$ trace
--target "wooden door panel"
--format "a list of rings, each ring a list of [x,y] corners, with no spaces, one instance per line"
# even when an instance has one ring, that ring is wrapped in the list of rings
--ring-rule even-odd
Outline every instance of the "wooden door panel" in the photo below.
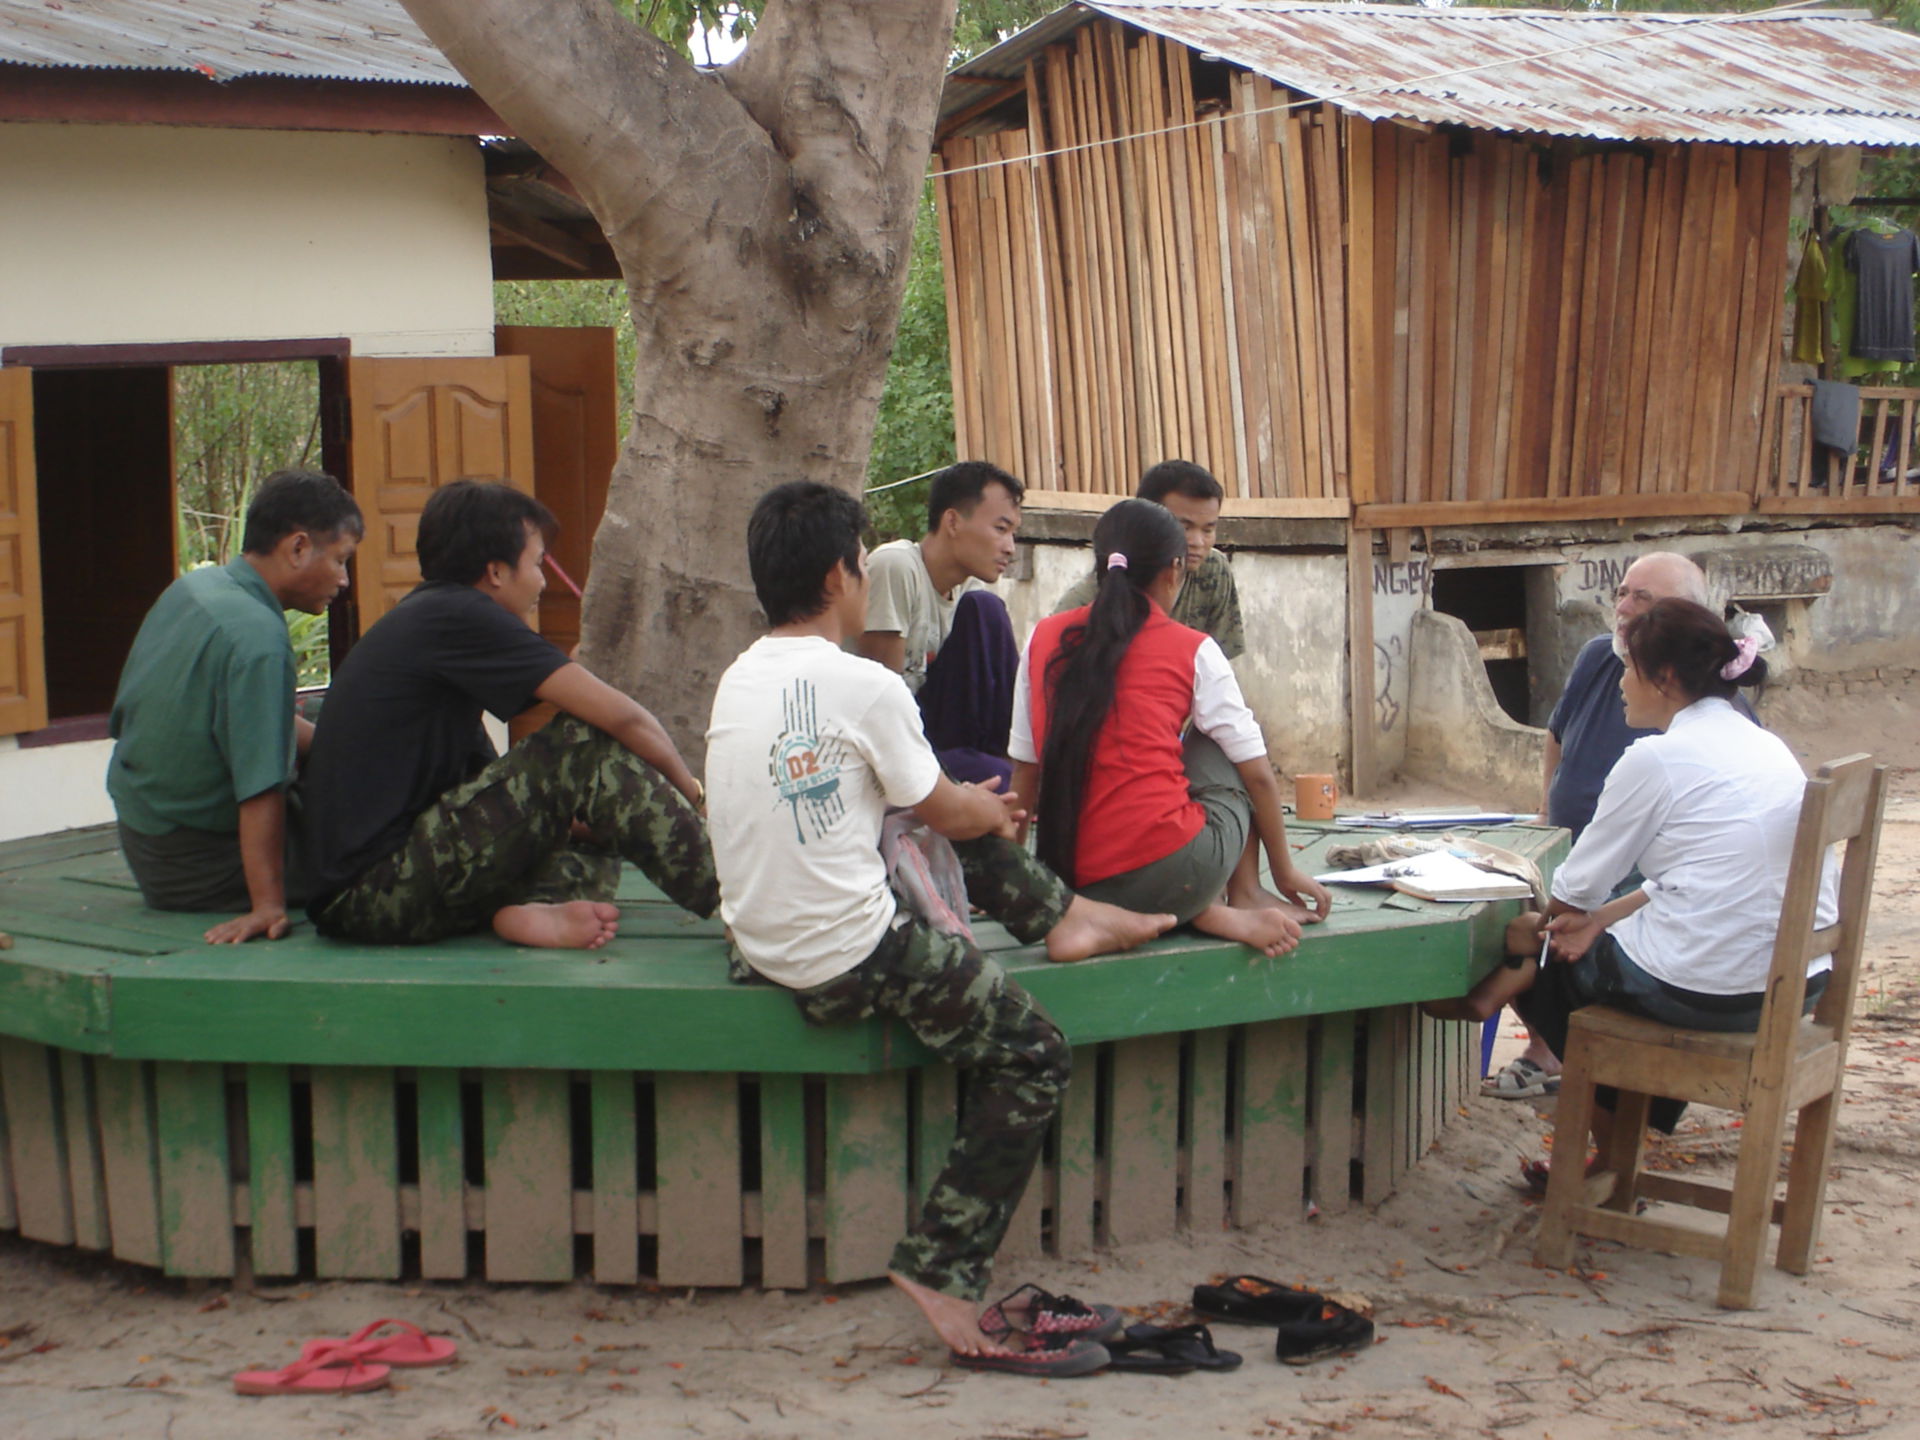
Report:
[[[531,492],[535,486],[528,361],[522,356],[461,358],[352,359],[348,368],[354,492],[364,512],[367,532],[358,557],[359,622],[363,631],[418,583],[417,535],[419,514],[434,489],[460,477],[504,481]]]
[[[603,512],[618,445],[616,347],[611,327],[496,326],[496,348],[499,354],[525,355],[530,362],[535,456],[535,493],[560,522],[550,552],[567,575],[584,588],[588,578],[593,538]],[[570,650],[580,639],[579,602],[563,584],[551,583],[540,608],[540,631],[562,649]]]
[[[32,425],[32,373],[25,368],[0,369],[0,734],[13,734],[43,728],[48,722],[38,521]]]

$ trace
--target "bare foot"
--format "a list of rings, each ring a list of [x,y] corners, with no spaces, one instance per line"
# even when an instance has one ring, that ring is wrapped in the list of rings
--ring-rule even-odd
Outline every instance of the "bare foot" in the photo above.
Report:
[[[1270,957],[1276,957],[1295,949],[1300,937],[1300,924],[1286,911],[1293,907],[1243,909],[1232,905],[1216,904],[1203,911],[1192,923],[1203,932],[1244,944]]]
[[[1143,914],[1075,894],[1061,921],[1048,932],[1045,943],[1049,959],[1053,961],[1073,961],[1099,954],[1128,950],[1171,929],[1176,922],[1172,914]]]
[[[581,900],[557,904],[523,904],[507,906],[495,912],[492,923],[496,934],[511,943],[538,948],[573,949],[598,949],[617,933],[619,913],[617,906],[609,903]]]
[[[946,1345],[955,1353],[973,1355],[1009,1353],[980,1330],[978,1309],[972,1301],[936,1291],[891,1271],[890,1280],[915,1303]]]
[[[1295,904],[1272,892],[1257,882],[1247,885],[1241,884],[1237,873],[1227,887],[1225,902],[1232,907],[1244,910],[1272,909],[1285,913],[1301,925],[1319,923],[1322,917],[1308,908]]]

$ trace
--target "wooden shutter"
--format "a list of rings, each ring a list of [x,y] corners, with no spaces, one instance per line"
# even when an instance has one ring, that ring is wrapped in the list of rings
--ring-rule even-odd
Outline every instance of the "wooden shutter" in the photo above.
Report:
[[[46,727],[48,718],[44,657],[44,632],[32,422],[32,371],[16,367],[0,369],[0,734],[14,734]]]
[[[531,493],[535,486],[528,360],[520,355],[466,358],[354,358],[348,371],[353,491],[365,517],[366,534],[357,554],[356,583],[359,622],[362,632],[420,581],[416,544],[419,513],[434,488],[460,478],[503,480]]]
[[[615,332],[609,327],[498,326],[495,349],[501,355],[524,355],[530,360],[536,495],[560,523],[549,552],[570,578],[583,587],[587,581],[594,535],[602,515],[618,445]],[[539,611],[539,631],[561,649],[570,651],[580,638],[580,601],[552,576]]]

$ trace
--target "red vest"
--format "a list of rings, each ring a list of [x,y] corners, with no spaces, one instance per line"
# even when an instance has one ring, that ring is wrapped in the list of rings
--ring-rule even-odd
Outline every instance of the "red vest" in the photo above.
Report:
[[[1097,739],[1079,823],[1073,884],[1085,885],[1156,862],[1187,844],[1203,827],[1204,811],[1191,800],[1183,760],[1182,733],[1192,711],[1196,651],[1206,635],[1173,622],[1156,604],[1119,666],[1113,705]],[[1035,752],[1044,755],[1049,696],[1044,695],[1046,667],[1067,627],[1085,621],[1087,606],[1042,619],[1032,635],[1029,656],[1029,713]]]

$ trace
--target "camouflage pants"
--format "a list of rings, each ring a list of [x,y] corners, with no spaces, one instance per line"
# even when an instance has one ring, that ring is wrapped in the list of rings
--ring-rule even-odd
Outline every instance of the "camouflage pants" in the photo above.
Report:
[[[311,913],[321,934],[368,943],[421,943],[486,927],[501,906],[537,900],[612,899],[621,857],[634,864],[680,906],[704,917],[718,908],[718,890],[706,828],[695,809],[667,780],[605,733],[562,714],[418,816],[404,843]],[[580,818],[612,854],[599,854],[570,845],[572,822]]]
[[[915,918],[898,921],[869,957],[847,974],[795,994],[796,1005],[808,1023],[823,1024],[884,1014],[899,1018],[927,1047],[962,1070],[966,1096],[945,1168],[930,1187],[919,1220],[894,1250],[890,1269],[940,1292],[977,1300],[984,1298],[997,1250],[1041,1152],[1045,1131],[1069,1079],[1071,1056],[1065,1038],[1043,1010],[1001,967],[964,939],[941,934]]]

